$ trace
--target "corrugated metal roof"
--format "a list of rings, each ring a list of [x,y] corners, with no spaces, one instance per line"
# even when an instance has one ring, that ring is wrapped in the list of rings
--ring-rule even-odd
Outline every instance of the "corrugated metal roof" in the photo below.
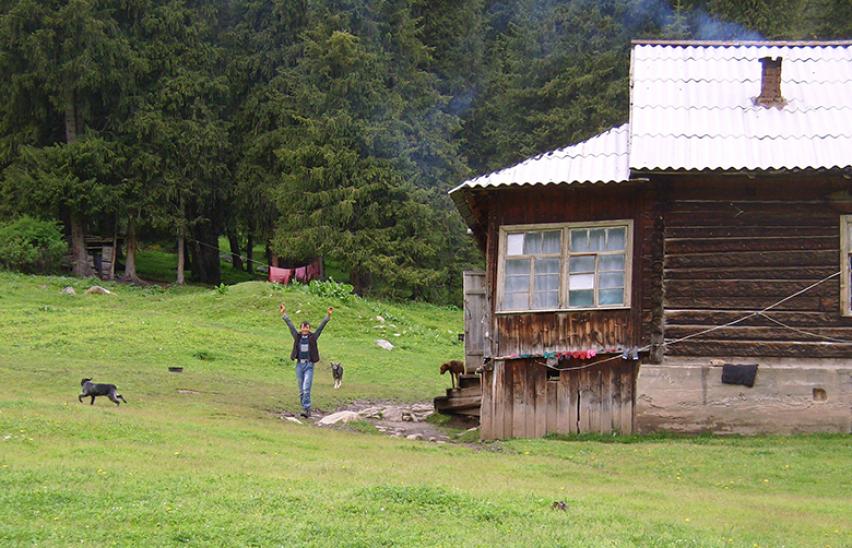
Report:
[[[629,180],[628,160],[628,125],[624,124],[580,143],[533,157],[513,166],[469,180],[450,191],[451,194],[463,188],[470,188],[554,184],[592,183],[623,182]]]
[[[530,158],[519,164],[466,181],[449,192],[469,226],[475,223],[464,190],[532,185],[625,182],[645,171],[827,169],[852,167],[852,41],[828,42],[680,42],[650,41],[634,43],[631,62],[631,90],[630,123],[621,125],[581,143]],[[786,103],[780,108],[755,105],[754,98],[760,93],[762,57],[782,57],[781,91]]]
[[[466,181],[450,191],[450,195],[468,225],[473,226],[476,221],[466,200],[466,191],[478,188],[491,188],[515,186],[564,184],[625,182],[629,180],[628,157],[628,124],[623,124],[580,143],[533,157],[513,166]]]
[[[824,43],[817,45],[764,43],[703,45],[693,42],[688,44],[636,44],[633,49],[631,67],[630,170],[760,170],[842,168],[852,166],[852,42]],[[786,102],[782,108],[755,105],[753,99],[759,94],[762,68],[759,59],[764,57],[782,57],[781,92]]]

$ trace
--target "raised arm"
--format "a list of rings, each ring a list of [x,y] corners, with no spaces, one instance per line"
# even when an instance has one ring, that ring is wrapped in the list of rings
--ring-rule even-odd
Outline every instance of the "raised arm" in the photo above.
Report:
[[[281,304],[279,307],[279,310],[282,315],[282,319],[286,324],[288,326],[292,336],[294,337],[294,339],[299,337],[299,333],[287,314],[285,305]]]
[[[325,326],[331,318],[333,311],[333,307],[328,307],[326,316],[322,319],[317,327],[316,331],[314,333],[315,338],[318,339],[320,336]]]

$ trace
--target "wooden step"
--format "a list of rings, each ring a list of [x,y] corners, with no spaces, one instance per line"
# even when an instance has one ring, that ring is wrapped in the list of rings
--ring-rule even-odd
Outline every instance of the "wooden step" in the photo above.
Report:
[[[479,385],[474,387],[469,387],[458,389],[447,388],[446,393],[447,397],[458,397],[477,396],[481,395],[481,388]]]
[[[472,387],[475,386],[479,387],[481,383],[479,375],[472,375],[466,374],[460,376],[459,381],[459,386],[462,388]]]

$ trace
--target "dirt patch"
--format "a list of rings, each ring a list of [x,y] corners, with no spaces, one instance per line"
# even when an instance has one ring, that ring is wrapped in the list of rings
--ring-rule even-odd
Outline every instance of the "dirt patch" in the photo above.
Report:
[[[325,417],[343,411],[350,411],[358,414],[358,419],[372,424],[380,433],[390,436],[414,440],[419,440],[442,444],[454,441],[447,432],[436,425],[426,420],[435,413],[432,402],[418,402],[406,404],[391,402],[359,400],[329,412],[317,409],[313,410],[311,418],[305,419],[287,412],[279,413],[279,417],[290,422],[295,422],[315,424]],[[447,426],[460,427],[470,427],[471,423],[466,422],[459,424],[454,423]]]

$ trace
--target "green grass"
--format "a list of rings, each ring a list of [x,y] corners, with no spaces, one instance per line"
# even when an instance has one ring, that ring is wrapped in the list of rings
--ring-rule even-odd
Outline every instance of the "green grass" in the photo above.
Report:
[[[143,280],[151,282],[171,284],[175,282],[177,267],[177,258],[175,254],[163,251],[156,245],[149,245],[144,249],[137,252],[137,273]],[[223,260],[221,262],[221,281],[227,285],[250,281],[267,279],[264,273],[248,273],[244,271],[234,269],[230,262]],[[191,270],[187,270],[185,274],[187,281],[191,275]]]
[[[107,285],[115,296],[84,295],[85,280],[0,274],[0,536],[0,544],[259,545],[378,546],[382,545],[743,546],[852,546],[851,447],[849,435],[739,438],[657,436],[653,437],[523,440],[483,444],[439,445],[380,436],[365,422],[341,431],[280,421],[275,413],[297,408],[289,339],[276,312],[277,303],[286,301],[294,319],[318,320],[327,305],[335,305],[336,314],[319,341],[324,360],[341,359],[347,370],[343,389],[334,392],[325,363],[318,368],[314,396],[318,407],[329,410],[354,399],[423,400],[439,394],[449,381],[437,374],[437,364],[463,353],[455,335],[463,322],[460,310],[422,305],[400,305],[355,299],[348,303],[323,301],[301,288],[278,288],[259,282],[237,284],[224,293],[197,287],[161,289]],[[77,403],[80,377],[116,383],[130,404],[116,408],[104,400],[92,406]],[[372,344],[380,335],[399,346],[391,353]],[[550,509],[554,500],[568,501],[567,513]],[[58,293],[65,284],[78,288],[73,298]],[[166,371],[172,365],[185,367],[181,375]]]

